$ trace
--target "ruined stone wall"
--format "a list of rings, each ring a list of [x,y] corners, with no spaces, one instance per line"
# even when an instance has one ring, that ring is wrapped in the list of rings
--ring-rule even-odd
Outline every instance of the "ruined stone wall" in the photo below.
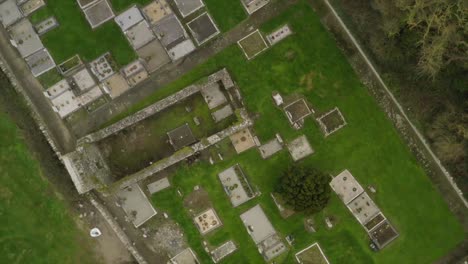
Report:
[[[193,95],[198,92],[206,86],[210,85],[215,82],[221,81],[226,89],[233,87],[234,83],[226,69],[223,69],[207,77],[206,81],[200,84],[194,84],[186,87],[178,92],[171,95],[121,120],[116,123],[88,135],[78,140],[78,145],[85,143],[97,142],[107,137],[133,125],[165,109]]]

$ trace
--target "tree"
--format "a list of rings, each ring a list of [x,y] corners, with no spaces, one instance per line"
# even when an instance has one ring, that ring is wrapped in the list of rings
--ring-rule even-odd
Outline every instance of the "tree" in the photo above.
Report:
[[[418,57],[418,70],[422,75],[434,78],[450,64],[456,64],[463,69],[468,69],[468,27],[467,8],[464,0],[448,0],[444,1],[436,0],[399,0],[395,1],[381,0],[374,0],[374,7],[379,10],[382,16],[382,28],[389,38],[398,36],[400,32],[406,28],[416,32],[419,38],[414,45],[418,47],[419,51]]]
[[[296,211],[307,211],[313,213],[315,213],[323,209],[327,204],[329,200],[331,191],[329,184],[331,178],[325,174],[312,168],[299,166],[291,166],[282,175],[276,186],[276,191],[284,202],[286,206]]]

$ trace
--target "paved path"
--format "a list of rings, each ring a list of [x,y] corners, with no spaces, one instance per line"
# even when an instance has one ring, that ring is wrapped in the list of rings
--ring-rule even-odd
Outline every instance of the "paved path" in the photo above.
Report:
[[[235,43],[243,37],[249,32],[257,28],[265,22],[278,15],[291,5],[298,1],[292,0],[280,0],[267,5],[252,15],[247,19],[228,32],[217,38],[212,42],[198,49],[180,62],[176,64],[172,63],[164,66],[152,74],[150,78],[132,89],[120,97],[113,100],[96,111],[70,125],[73,131],[78,138],[98,129],[111,118],[124,111],[134,104],[149,96],[157,90],[174,81],[209,59],[223,50],[227,47]]]
[[[436,156],[423,136],[410,120],[406,114],[403,108],[392,93],[383,80],[371,61],[363,50],[361,46],[345,24],[334,8],[329,2],[328,0],[324,0],[324,2],[328,7],[331,11],[333,15],[354,45],[364,60],[371,71],[375,76],[380,84],[396,106],[401,114],[409,125],[411,129],[416,136],[434,161],[445,176],[453,189],[457,194],[460,199],[463,203],[466,208],[468,208],[468,203],[467,201],[449,173],[442,164],[438,157]]]
[[[61,153],[66,153],[75,149],[75,144],[76,140],[61,118],[55,113],[43,93],[43,87],[34,76],[33,76],[24,60],[21,57],[15,48],[9,42],[10,38],[3,26],[0,26],[0,60],[6,62],[6,65],[9,70],[15,77],[17,81],[17,84],[29,98],[32,103],[32,107],[44,122],[50,136]]]

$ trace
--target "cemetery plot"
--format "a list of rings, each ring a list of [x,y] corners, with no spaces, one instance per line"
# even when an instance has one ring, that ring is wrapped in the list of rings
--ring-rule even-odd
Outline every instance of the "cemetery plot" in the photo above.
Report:
[[[209,14],[206,12],[189,22],[187,24],[190,30],[198,45],[200,45],[208,41],[220,33],[219,29],[218,28]]]
[[[380,249],[388,245],[388,244],[399,236],[398,233],[393,227],[386,219],[385,221],[371,231],[369,234],[372,240],[376,245],[376,246]]]
[[[329,264],[329,262],[318,243],[315,243],[310,246],[299,252],[295,255],[297,262],[303,264]]]
[[[204,3],[201,1],[203,0],[174,0],[175,3],[179,11],[184,18],[195,12],[204,6]]]
[[[251,133],[249,129],[247,128],[234,134],[230,136],[231,141],[237,153],[239,154],[255,146],[256,146],[255,142]]]
[[[218,174],[220,180],[226,193],[229,197],[232,205],[236,207],[252,199],[255,195],[246,177],[239,164],[237,164],[229,168]]]
[[[250,15],[258,10],[264,6],[269,3],[269,0],[240,0],[242,3],[248,14]]]
[[[99,81],[102,81],[108,78],[114,74],[114,69],[118,68],[117,67],[111,56],[109,52],[108,52],[94,60],[94,61],[90,62],[90,66],[91,70],[96,77],[97,77]]]
[[[333,133],[337,131],[343,127],[347,124],[344,118],[339,109],[335,107],[335,108],[323,115],[317,119],[321,128],[325,135],[326,136],[328,136]]]
[[[137,183],[133,185],[128,187],[117,192],[115,196],[116,196],[117,202],[122,208],[129,218],[133,223],[135,227],[139,227],[147,221],[157,213],[151,204],[146,196],[141,189]]]
[[[287,147],[294,161],[297,161],[302,159],[314,153],[314,151],[311,146],[305,135],[303,135],[293,140],[293,141],[287,144]]]
[[[307,103],[304,99],[299,99],[295,101],[284,107],[284,111],[290,122],[294,127],[302,127],[304,118],[305,118],[313,113],[313,110],[310,109]]]
[[[251,33],[245,37],[238,41],[238,44],[244,53],[248,60],[252,59],[268,48],[267,44],[259,30],[257,28],[257,30]]]
[[[114,16],[114,14],[111,7],[107,0],[101,0],[83,10],[84,13],[86,18],[93,29],[112,19]]]
[[[202,235],[204,235],[214,230],[222,225],[222,224],[219,218],[213,208],[211,208],[193,218],[195,224]]]
[[[59,65],[58,64],[58,68],[62,75],[66,75],[67,73],[72,71],[82,65],[83,63],[80,58],[79,55],[76,55],[72,57],[63,62]]]

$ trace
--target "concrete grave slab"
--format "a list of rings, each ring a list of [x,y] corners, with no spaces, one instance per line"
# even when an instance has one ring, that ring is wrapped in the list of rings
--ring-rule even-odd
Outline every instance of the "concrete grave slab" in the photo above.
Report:
[[[25,58],[25,60],[35,78],[50,70],[54,68],[55,68],[56,65],[53,59],[47,49],[43,49]]]
[[[23,15],[20,10],[15,1],[16,0],[7,0],[0,3],[0,20],[4,27],[6,28],[10,26],[21,19]]]
[[[314,153],[314,152],[308,140],[305,135],[302,135],[287,144],[287,147],[294,161],[297,161],[302,159]]]
[[[117,73],[106,79],[103,83],[103,87],[104,89],[109,95],[112,99],[116,98],[121,95],[129,89],[130,87],[126,80],[125,79],[120,73]]]
[[[267,39],[270,45],[272,45],[276,44],[292,34],[293,33],[288,24],[284,25],[278,29],[274,31],[267,36]]]
[[[95,86],[97,84],[96,83],[91,74],[88,70],[87,68],[83,68],[83,69],[79,71],[72,76],[72,80],[70,83],[72,87],[77,87],[81,93]]]
[[[112,19],[115,16],[109,3],[107,0],[101,0],[83,10],[84,13],[86,18],[93,29]]]
[[[363,192],[353,200],[347,205],[350,210],[359,222],[363,225],[365,224],[381,211],[380,210],[366,192]]]
[[[222,224],[214,209],[212,208],[211,208],[207,210],[198,215],[193,218],[195,224],[202,235],[204,235],[220,227]]]
[[[12,26],[8,28],[8,30],[12,38],[15,43],[15,46],[18,50],[21,56],[24,58],[44,48],[44,46],[41,41],[38,35],[35,31],[32,25],[28,19],[23,19],[17,23]]]
[[[169,263],[167,264],[200,264],[194,252],[189,248],[187,248],[172,258],[171,258]]]
[[[151,183],[147,185],[148,191],[152,194],[159,192],[171,186],[169,181],[167,177],[165,177],[161,179]]]
[[[136,50],[142,47],[147,44],[155,38],[155,37],[147,22],[145,21],[141,21],[136,25],[125,31],[125,34],[130,43],[135,50]]]
[[[174,0],[175,3],[180,13],[184,18],[195,12],[204,6],[204,3],[201,1],[203,0]]]
[[[34,27],[36,31],[39,35],[42,35],[51,30],[59,26],[59,24],[55,17],[52,16],[36,24]]]
[[[61,118],[65,117],[79,109],[82,105],[81,104],[74,93],[70,90],[65,90],[65,91],[61,93],[57,96],[51,99],[51,102],[53,106],[54,111],[58,113]]]
[[[90,63],[90,68],[93,73],[97,78],[99,81],[103,81],[111,76],[115,73],[113,68],[111,56],[109,52],[107,52],[91,62]]]
[[[155,71],[164,65],[170,62],[171,60],[169,56],[164,48],[158,39],[155,39],[150,42],[142,47],[136,50],[138,55],[145,63],[147,69],[150,73]]]
[[[255,142],[251,133],[249,129],[247,128],[246,128],[230,136],[231,141],[235,149],[238,154],[243,152],[255,146],[256,146]]]
[[[103,94],[103,93],[99,86],[97,85],[92,88],[78,97],[78,100],[82,106],[88,105],[89,104],[101,97]]]
[[[275,138],[260,146],[259,149],[261,155],[263,159],[266,159],[272,156],[283,149],[282,141],[279,140],[278,137],[275,137]]]
[[[232,240],[230,240],[226,242],[212,251],[210,252],[212,259],[214,263],[217,263],[229,255],[237,250],[237,247]]]
[[[234,112],[230,104],[226,104],[225,106],[217,110],[211,114],[215,122],[217,123],[221,121],[234,114]]]
[[[156,0],[143,7],[141,11],[146,18],[146,20],[151,24],[149,25],[154,25],[167,15],[172,14],[172,11],[166,0]]]
[[[240,0],[242,3],[248,14],[250,15],[252,14],[264,6],[269,3],[269,0]]]
[[[67,81],[68,80],[63,79],[49,88],[44,92],[45,96],[51,99],[55,98],[56,97],[66,91],[72,89]]]
[[[141,189],[138,184],[134,184],[130,186],[120,190],[115,194],[117,200],[126,214],[130,219],[134,225],[137,228],[143,224],[158,213],[156,211],[153,207],[146,196]]]
[[[187,123],[173,130],[168,132],[169,141],[176,151],[181,149],[194,143],[197,141],[192,132],[189,125]]]
[[[175,14],[169,14],[163,18],[154,26],[153,30],[158,38],[166,49],[170,50],[175,47],[180,43],[186,40],[186,33],[182,25],[178,19]]]
[[[122,72],[124,76],[127,80],[130,85],[130,86],[134,86],[148,78],[149,75],[146,69],[140,60],[136,60],[131,63],[127,65],[122,68]]]
[[[363,188],[348,170],[345,170],[339,174],[335,177],[334,177],[330,183],[330,185],[344,203],[347,204],[357,197],[359,195],[364,192]]]
[[[224,94],[221,89],[220,85],[218,82],[214,82],[209,85],[204,86],[201,90],[201,93],[205,101],[208,105],[209,109],[213,109],[227,102],[227,100]]]
[[[184,57],[192,52],[196,49],[195,45],[191,39],[186,39],[173,47],[169,50],[168,51],[170,58],[174,61]]]
[[[124,32],[126,31],[135,25],[144,20],[144,18],[137,6],[133,6],[123,12],[117,16],[116,16],[114,20],[119,26],[122,30]]]
[[[252,189],[245,176],[239,164],[237,164],[225,170],[218,174],[220,180],[226,193],[230,199],[232,206],[236,207],[254,198],[254,194]]]
[[[45,4],[44,0],[29,0],[25,2],[20,6],[20,7],[24,16],[28,16],[34,12],[35,11],[44,6],[45,6],[46,2]]]
[[[251,208],[242,214],[241,213],[240,217],[249,234],[255,243],[256,244],[260,243],[269,237],[275,234],[276,232],[260,205],[257,205]]]
[[[201,45],[206,42],[213,38],[220,33],[220,31],[211,17],[207,12],[205,12],[191,21],[187,23],[187,25],[191,32],[194,38],[198,45]]]

